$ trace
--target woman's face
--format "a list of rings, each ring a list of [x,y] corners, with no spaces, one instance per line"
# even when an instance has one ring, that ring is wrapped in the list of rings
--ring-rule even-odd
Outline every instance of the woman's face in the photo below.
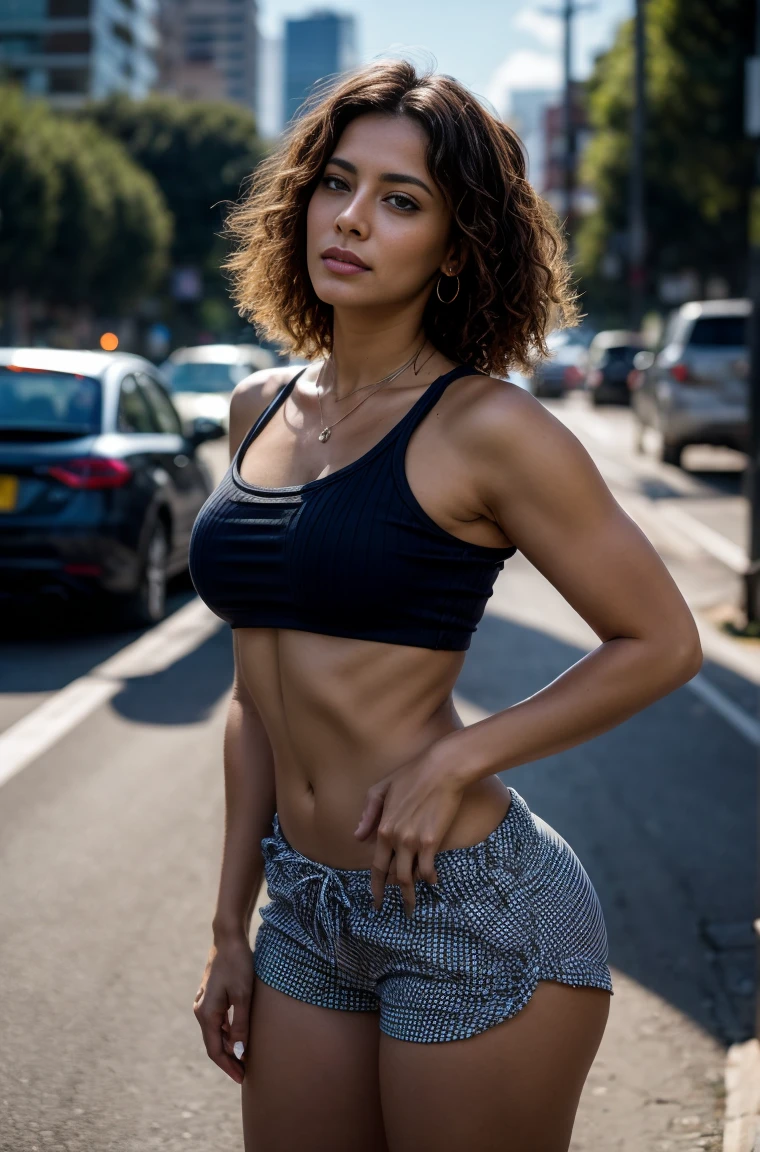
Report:
[[[353,120],[343,132],[310,200],[307,217],[307,264],[314,290],[322,301],[333,306],[354,307],[403,306],[418,299],[424,304],[440,273],[453,267],[453,249],[449,241],[451,216],[441,194],[428,172],[425,157],[428,140],[422,128],[408,117],[370,113]],[[341,255],[359,260],[362,266],[340,259]]]

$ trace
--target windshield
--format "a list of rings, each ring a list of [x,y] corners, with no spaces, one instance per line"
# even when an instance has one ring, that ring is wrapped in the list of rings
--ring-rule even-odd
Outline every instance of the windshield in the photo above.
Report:
[[[251,373],[252,367],[240,364],[197,362],[191,362],[164,366],[169,380],[172,391],[201,393],[212,392],[230,392],[238,382]]]
[[[736,316],[716,316],[697,319],[688,341],[688,345],[705,346],[719,346],[742,347],[747,343],[747,318]]]
[[[0,430],[24,429],[82,434],[99,433],[101,425],[101,387],[99,381],[82,375],[13,366],[0,366]]]
[[[630,369],[633,365],[634,356],[642,349],[637,346],[619,346],[606,349],[602,362],[609,366],[622,364]]]

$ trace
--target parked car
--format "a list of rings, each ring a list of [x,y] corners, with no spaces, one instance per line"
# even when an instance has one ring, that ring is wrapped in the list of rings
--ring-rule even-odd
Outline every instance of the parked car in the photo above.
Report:
[[[230,396],[236,384],[255,371],[273,366],[277,361],[275,354],[256,345],[213,344],[179,348],[170,355],[161,367],[176,406],[183,420],[190,423],[196,416],[206,416],[221,422],[226,430],[228,426]]]
[[[645,341],[641,333],[624,330],[606,330],[598,333],[593,339],[589,347],[585,387],[592,404],[596,406],[606,403],[630,404],[630,393],[628,381],[635,355],[645,347]]]
[[[535,363],[531,376],[531,390],[535,396],[544,398],[560,398],[567,391],[580,386],[584,381],[587,356],[586,340],[580,331],[571,329],[563,329],[551,333],[546,341],[551,354],[550,359]]]
[[[62,595],[109,593],[133,622],[152,623],[164,617],[167,579],[186,569],[190,534],[197,512],[213,488],[212,476],[195,454],[199,444],[225,435],[221,422],[199,417],[188,435],[153,363],[128,354],[24,348],[0,348],[0,600],[27,599],[46,593]]]
[[[645,431],[650,426],[660,433],[660,456],[664,462],[680,465],[682,451],[687,445],[698,443],[732,447],[745,452],[748,447],[748,319],[752,304],[746,299],[691,301],[671,314],[665,329],[661,348],[654,354],[643,351],[636,356],[630,381],[633,413],[635,418],[635,445],[638,451],[643,451]]]

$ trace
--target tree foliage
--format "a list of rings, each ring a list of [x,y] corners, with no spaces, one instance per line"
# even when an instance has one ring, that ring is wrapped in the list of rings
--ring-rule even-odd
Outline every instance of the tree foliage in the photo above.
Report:
[[[221,229],[225,206],[238,198],[243,183],[256,166],[263,153],[253,113],[231,103],[206,101],[183,101],[171,96],[155,95],[138,102],[119,94],[87,106],[84,114],[125,145],[132,157],[156,179],[176,221],[172,260],[177,264],[190,264],[205,267],[211,255],[219,253],[214,240]]]
[[[648,289],[653,294],[660,274],[691,269],[701,276],[724,276],[734,293],[744,292],[748,196],[752,178],[752,146],[743,135],[743,63],[752,41],[752,7],[743,0],[648,0],[646,7],[647,51],[647,127],[645,141]],[[580,225],[577,238],[580,271],[594,282],[607,253],[625,254],[633,97],[633,22],[623,23],[611,48],[598,58],[589,84],[589,114],[594,132],[585,156],[582,177],[596,192],[600,208]]]
[[[90,123],[79,123],[50,111],[41,101],[26,101],[15,89],[5,89],[0,98],[0,293],[22,288],[51,303],[86,304],[119,312],[157,284],[165,269],[172,235],[172,221],[156,182],[132,160],[124,148]]]

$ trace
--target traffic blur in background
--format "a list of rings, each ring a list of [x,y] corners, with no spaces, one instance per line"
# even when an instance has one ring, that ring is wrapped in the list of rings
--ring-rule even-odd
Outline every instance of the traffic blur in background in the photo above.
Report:
[[[508,374],[582,441],[618,502],[657,548],[697,618],[706,660],[700,674],[677,692],[586,745],[503,774],[576,849],[603,901],[615,987],[610,1023],[580,1105],[573,1150],[641,1152],[683,1148],[751,1152],[760,1108],[757,984],[757,766],[760,665],[760,260],[760,17],[749,0],[558,0],[554,6],[474,0],[465,12],[448,0],[377,5],[349,0],[336,11],[278,0],[0,0],[0,849],[0,967],[6,992],[0,1007],[0,1150],[242,1147],[237,1099],[203,1058],[190,1007],[207,949],[223,824],[222,737],[232,678],[231,636],[196,597],[187,569],[188,543],[197,512],[226,470],[229,395],[251,371],[298,362],[243,321],[229,300],[224,216],[315,86],[368,60],[399,54],[457,76],[522,137],[530,179],[562,220],[580,300],[581,324],[549,335],[549,358]],[[499,579],[455,694],[465,724],[526,698],[598,644],[598,638],[520,554]]]

